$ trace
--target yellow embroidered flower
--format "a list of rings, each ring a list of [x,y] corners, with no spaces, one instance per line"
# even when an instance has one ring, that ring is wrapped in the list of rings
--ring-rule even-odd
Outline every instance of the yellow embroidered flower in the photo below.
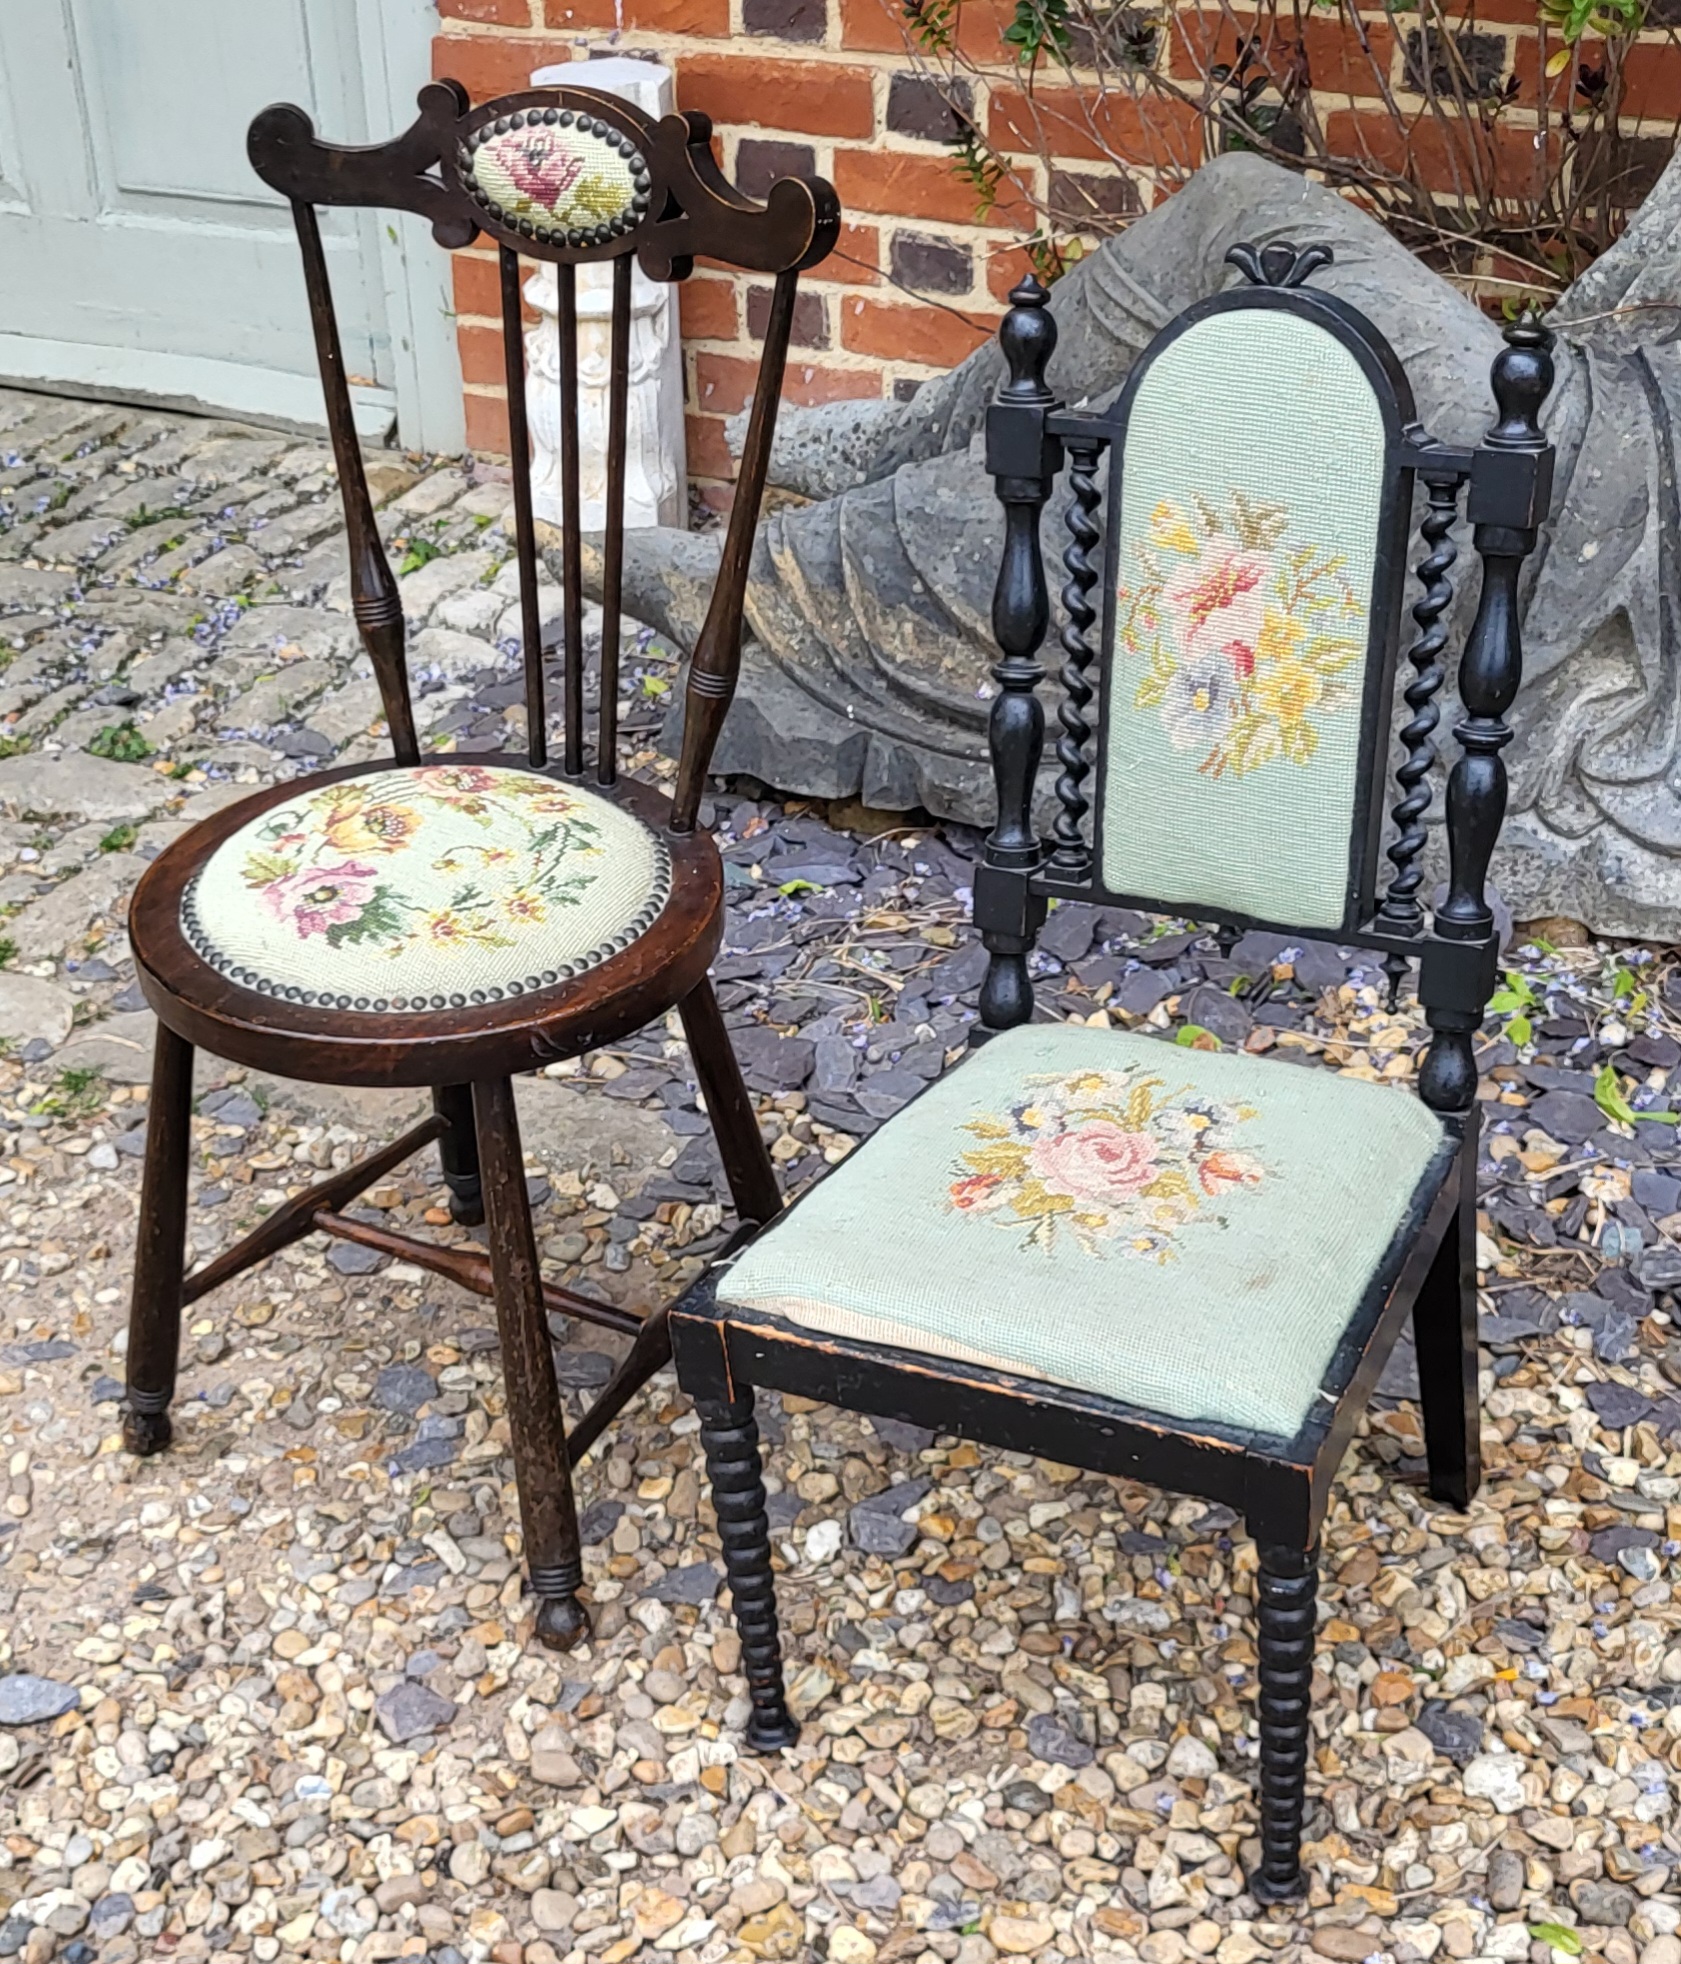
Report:
[[[1324,691],[1323,680],[1310,667],[1293,657],[1285,657],[1258,671],[1254,681],[1255,694],[1264,711],[1285,726],[1301,722],[1319,701]]]
[[[1198,549],[1198,539],[1184,513],[1170,500],[1163,499],[1150,514],[1150,527],[1152,542],[1160,547],[1186,553],[1195,553]]]
[[[541,895],[534,889],[527,887],[514,890],[503,896],[502,907],[509,920],[518,926],[529,927],[542,923],[547,917],[547,907]]]
[[[1171,747],[1198,755],[1197,771],[1211,778],[1242,777],[1281,759],[1299,767],[1309,765],[1320,748],[1322,722],[1357,705],[1360,691],[1328,679],[1360,660],[1363,645],[1353,630],[1366,611],[1345,569],[1345,554],[1318,543],[1289,540],[1290,514],[1284,506],[1262,505],[1235,489],[1219,507],[1201,494],[1158,502],[1134,539],[1125,543],[1117,606],[1116,645],[1145,664],[1134,688],[1132,707],[1157,714]]]
[[[1306,628],[1298,617],[1269,606],[1266,610],[1261,630],[1256,640],[1255,655],[1257,662],[1274,662],[1286,660],[1293,655],[1306,634]]]
[[[476,937],[473,924],[454,909],[444,908],[428,914],[423,930],[425,938],[433,948],[446,952],[457,952],[471,943]]]
[[[360,804],[352,808],[335,808],[328,816],[325,827],[326,842],[335,850],[350,856],[359,853],[393,853],[403,850],[420,825],[420,816],[411,808],[397,803]]]

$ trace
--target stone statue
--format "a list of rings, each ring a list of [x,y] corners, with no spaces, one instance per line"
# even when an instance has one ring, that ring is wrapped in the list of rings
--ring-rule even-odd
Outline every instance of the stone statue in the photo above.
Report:
[[[1526,679],[1514,713],[1512,810],[1497,876],[1517,918],[1568,915],[1606,934],[1681,940],[1681,503],[1677,493],[1676,430],[1681,420],[1681,156],[1676,156],[1623,238],[1554,307],[1558,376],[1547,418],[1559,455],[1553,519],[1529,568],[1525,592]],[[991,798],[985,735],[994,651],[988,619],[1002,529],[981,453],[981,421],[1002,365],[990,341],[908,403],[837,404],[783,415],[771,480],[806,497],[767,516],[757,539],[747,599],[749,637],[740,690],[717,754],[716,769],[751,773],[778,789],[986,821]],[[1187,305],[1236,279],[1224,256],[1235,241],[1327,242],[1336,257],[1314,280],[1364,311],[1390,339],[1408,371],[1424,424],[1445,441],[1474,443],[1492,414],[1487,379],[1499,327],[1349,202],[1249,154],[1207,164],[1182,191],[1073,269],[1053,290],[1060,340],[1050,380],[1070,405],[1106,405],[1153,334]],[[686,644],[700,625],[718,554],[717,537],[655,530],[630,538],[625,608]],[[1043,529],[1054,594],[1061,587],[1062,505],[1052,504]],[[1476,565],[1461,534],[1460,605],[1467,619]]]

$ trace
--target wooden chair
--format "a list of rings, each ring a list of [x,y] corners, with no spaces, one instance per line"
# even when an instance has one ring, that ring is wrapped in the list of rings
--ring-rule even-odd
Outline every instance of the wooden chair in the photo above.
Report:
[[[975,916],[990,954],[977,1050],[678,1304],[673,1324],[680,1381],[696,1399],[753,1706],[749,1740],[767,1751],[794,1739],[783,1688],[752,1387],[762,1385],[1197,1494],[1240,1511],[1258,1545],[1260,1901],[1298,1893],[1320,1526],[1336,1466],[1409,1311],[1416,1335],[1431,1493],[1462,1508],[1479,1481],[1474,1236],[1477,1069],[1472,1049],[1496,975],[1497,937],[1484,882],[1504,810],[1506,713],[1521,679],[1515,585],[1547,509],[1553,456],[1537,419],[1552,378],[1548,335],[1527,320],[1510,328],[1492,373],[1499,418],[1474,452],[1437,444],[1419,427],[1401,364],[1368,320],[1302,282],[1330,253],[1276,244],[1231,253],[1246,283],[1192,307],[1158,334],[1105,414],[1063,412],[1044,382],[1056,325],[1037,283],[1018,286],[1000,336],[1010,373],[988,415],[988,461],[1007,520],[993,619],[1002,654],[990,729],[1000,811],[975,881]],[[1051,900],[1134,906],[1242,927],[1382,949],[1395,976],[1416,958],[1431,1037],[1414,1097],[1406,1090],[1081,1024],[1033,1024],[1029,955]],[[1420,899],[1458,494],[1467,483],[1483,589],[1458,679],[1465,712],[1447,795],[1449,890],[1428,924]],[[1039,521],[1066,456],[1070,489],[1056,819],[1047,840],[1029,818],[1043,736],[1038,653],[1050,618]],[[1416,483],[1427,496],[1388,883],[1378,897],[1382,781],[1393,728],[1396,644]],[[1094,667],[1098,697],[1096,827],[1087,824]]]
[[[472,106],[457,83],[422,90],[417,122],[394,142],[353,149],[320,141],[301,109],[273,106],[253,121],[248,150],[259,176],[292,200],[347,524],[354,614],[376,675],[392,744],[390,762],[337,768],[258,791],[195,828],[151,863],[130,913],[136,969],[159,1024],[131,1315],[125,1439],[141,1455],[168,1445],[181,1308],[315,1229],[393,1253],[496,1299],[528,1568],[543,1641],[565,1648],[587,1629],[570,1465],[670,1353],[665,1311],[637,1314],[542,1280],[530,1215],[510,1077],[612,1042],[678,1008],[739,1216],[761,1224],[780,1208],[778,1188],[706,974],[722,935],[723,876],[714,841],[696,826],[708,761],[737,680],[746,560],[760,505],[800,271],[825,257],[839,230],[834,193],[823,181],[779,181],[762,207],[724,182],[712,160],[708,119],[692,112],[655,123],[619,99],[557,86]],[[402,208],[425,215],[440,246],[465,247],[481,230],[499,244],[528,734],[527,756],[421,756],[405,670],[402,596],[382,548],[357,440],[316,214],[319,204]],[[687,677],[685,730],[673,797],[618,775],[615,757],[632,262],[660,281],[685,278],[699,254],[775,278],[723,568]],[[261,1071],[343,1085],[433,1087],[435,1113],[383,1151],[295,1196],[214,1262],[182,1275],[194,1047]],[[556,262],[561,307],[564,525],[563,752],[550,763],[525,405],[519,276],[521,256]],[[613,303],[599,730],[592,758],[586,753],[580,567],[576,267],[610,261]],[[356,1193],[436,1141],[457,1223],[487,1222],[488,1254],[442,1249],[343,1216]],[[568,1442],[545,1314],[551,1309],[633,1335],[632,1350]]]

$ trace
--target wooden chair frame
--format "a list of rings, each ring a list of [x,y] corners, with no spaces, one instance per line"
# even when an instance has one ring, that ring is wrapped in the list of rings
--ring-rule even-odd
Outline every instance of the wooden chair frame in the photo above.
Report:
[[[708,763],[739,674],[743,593],[781,388],[799,275],[831,250],[839,225],[836,197],[822,180],[782,179],[761,206],[724,181],[711,156],[709,119],[693,111],[654,122],[620,99],[562,85],[472,106],[463,88],[446,80],[421,90],[418,121],[394,141],[358,148],[320,141],[302,109],[275,105],[254,119],[247,147],[257,175],[292,201],[347,528],[354,616],[376,676],[397,766],[421,761],[406,671],[402,596],[381,542],[355,428],[317,217],[319,204],[400,208],[425,215],[440,246],[465,247],[482,231],[499,244],[529,755],[477,759],[582,780],[659,833],[671,861],[670,897],[644,934],[571,981],[446,1010],[344,1011],[239,985],[200,958],[182,932],[182,904],[213,851],[255,816],[298,795],[299,780],[253,793],[167,848],[141,878],[130,915],[138,978],[159,1021],[131,1312],[125,1441],[145,1455],[169,1444],[182,1307],[316,1229],[403,1258],[496,1300],[528,1566],[543,1641],[566,1648],[587,1629],[571,1468],[671,1351],[666,1308],[636,1313],[543,1280],[529,1208],[510,1077],[617,1040],[676,1007],[683,1021],[738,1215],[764,1223],[781,1207],[777,1181],[706,974],[722,938],[724,884],[717,848],[697,823]],[[616,751],[632,261],[658,281],[686,278],[698,254],[775,279],[721,574],[688,670],[681,756],[672,798],[617,774]],[[198,1046],[251,1068],[330,1084],[432,1087],[435,1112],[387,1148],[297,1194],[214,1262],[183,1274],[193,1052]],[[522,255],[557,264],[563,413],[563,756],[550,764],[525,395],[519,275]],[[576,266],[602,260],[613,265],[600,715],[593,760],[585,744],[577,372]],[[578,130],[629,161],[636,193],[612,222],[566,231],[502,209],[472,174],[478,146],[511,130]],[[348,1202],[419,1149],[436,1142],[457,1223],[487,1222],[487,1252],[447,1249],[345,1217]],[[568,1441],[546,1319],[553,1310],[632,1335],[630,1352]],[[386,766],[364,764],[316,774],[307,789]]]
[[[1250,284],[1189,309],[1141,359],[1116,405],[1102,416],[1065,413],[1044,380],[1056,337],[1046,291],[1030,279],[1016,289],[1000,338],[1010,369],[988,417],[987,461],[1006,511],[1006,541],[992,618],[1002,654],[990,726],[999,811],[975,881],[975,916],[990,956],[977,1041],[1031,1019],[1028,959],[1051,898],[1160,908],[1159,902],[1102,888],[1083,786],[1089,770],[1092,644],[1101,453],[1122,454],[1133,396],[1153,351],[1209,312],[1261,308],[1296,313],[1327,327],[1359,357],[1389,417],[1387,471],[1343,938],[1384,951],[1393,981],[1417,958],[1431,1041],[1420,1073],[1420,1094],[1441,1119],[1441,1142],[1326,1371],[1312,1415],[1291,1440],[1172,1418],[1032,1378],[825,1334],[719,1301],[720,1268],[681,1299],[672,1318],[680,1381],[697,1402],[752,1702],[749,1743],[768,1751],[797,1736],[784,1699],[753,1391],[760,1385],[1223,1501],[1244,1515],[1258,1545],[1260,1862],[1249,1885],[1263,1903],[1299,1895],[1320,1529],[1336,1469],[1406,1319],[1416,1334],[1430,1493],[1461,1508],[1479,1485],[1475,1261],[1476,1035],[1497,973],[1498,938],[1485,883],[1505,804],[1506,714],[1521,680],[1516,583],[1549,506],[1552,453],[1538,420],[1552,377],[1549,335],[1527,319],[1510,327],[1491,377],[1499,418],[1474,452],[1434,443],[1418,425],[1400,364],[1362,316],[1300,284],[1330,253],[1281,243],[1229,254]],[[1459,756],[1447,788],[1450,890],[1427,925],[1419,894],[1454,551],[1448,537],[1464,485],[1483,575],[1478,611],[1460,667]],[[1030,817],[1044,734],[1038,653],[1051,620],[1039,520],[1066,457],[1071,474],[1056,824],[1045,840]],[[1387,890],[1377,899],[1378,797],[1391,730],[1396,635],[1415,477],[1427,490],[1416,619]],[[1116,546],[1110,538],[1102,665],[1113,645]],[[1254,921],[1226,915],[1218,920],[1224,947]]]

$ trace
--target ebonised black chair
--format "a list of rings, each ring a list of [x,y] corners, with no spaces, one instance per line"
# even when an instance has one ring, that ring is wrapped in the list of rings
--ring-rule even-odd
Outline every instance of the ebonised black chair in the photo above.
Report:
[[[672,1324],[680,1379],[696,1400],[752,1700],[750,1743],[768,1751],[795,1739],[784,1695],[752,1388],[771,1387],[1223,1501],[1244,1515],[1258,1547],[1260,1861],[1248,1884],[1265,1903],[1298,1893],[1320,1529],[1334,1472],[1406,1316],[1414,1320],[1431,1493],[1462,1507],[1479,1482],[1474,1227],[1478,1073],[1472,1046],[1496,977],[1497,935],[1484,882],[1504,811],[1506,714],[1521,679],[1516,584],[1548,508],[1553,454],[1537,420],[1552,379],[1548,334],[1527,319],[1510,327],[1492,373],[1498,419],[1474,452],[1438,444],[1419,426],[1402,366],[1368,320],[1303,282],[1330,253],[1278,243],[1231,252],[1243,283],[1189,309],[1157,336],[1106,413],[1066,413],[1044,381],[1056,331],[1043,288],[1023,283],[1000,333],[1009,373],[988,416],[987,452],[1007,526],[993,619],[1002,654],[990,731],[1000,811],[975,880],[975,916],[990,956],[974,1053],[678,1303]],[[1404,1089],[1082,1025],[1034,1023],[1029,957],[1051,900],[1121,905],[1219,923],[1226,943],[1250,926],[1381,949],[1396,983],[1416,959],[1430,1036],[1415,1098]],[[1466,485],[1483,586],[1458,678],[1464,713],[1446,799],[1450,884],[1429,922],[1420,897],[1459,494]],[[1030,817],[1044,731],[1038,655],[1050,619],[1039,519],[1066,458],[1071,489],[1055,827],[1041,839]],[[1427,499],[1387,885],[1378,893],[1385,761],[1393,741],[1397,642],[1416,485]],[[1096,669],[1096,824],[1088,819]]]
[[[733,189],[715,168],[703,114],[650,120],[620,98],[555,86],[473,106],[455,82],[423,88],[416,123],[389,144],[350,148],[320,141],[300,108],[269,107],[251,125],[248,154],[261,178],[292,201],[346,519],[354,613],[382,695],[391,759],[334,769],[258,791],[193,829],[147,868],[131,906],[131,941],[142,986],[159,1022],[128,1351],[126,1442],[143,1455],[169,1444],[181,1308],[316,1228],[403,1257],[496,1299],[528,1569],[543,1641],[564,1648],[588,1629],[570,1467],[670,1352],[666,1307],[641,1315],[543,1280],[530,1215],[510,1077],[612,1042],[679,1009],[739,1217],[761,1224],[780,1208],[779,1190],[706,973],[722,936],[723,870],[713,841],[697,824],[708,762],[739,673],[743,582],[764,484],[800,272],[825,257],[838,235],[838,203],[821,179],[778,181],[762,206]],[[356,433],[317,219],[319,204],[409,209],[426,217],[440,246],[464,247],[483,231],[499,248],[526,703],[527,755],[423,756],[410,703],[401,592],[382,547]],[[617,772],[616,727],[633,260],[658,281],[686,278],[697,254],[775,278],[723,565],[687,677],[685,734],[672,798]],[[435,1114],[385,1149],[288,1200],[237,1245],[188,1277],[182,1273],[194,1046],[258,1070],[343,1085],[432,1086]],[[539,619],[519,283],[522,256],[556,263],[559,298],[563,519],[562,757],[548,758],[548,689]],[[612,312],[599,728],[592,757],[585,744],[576,267],[611,262]],[[435,1140],[457,1223],[488,1222],[487,1251],[440,1248],[343,1215],[361,1190]],[[551,1309],[633,1335],[631,1352],[568,1441],[545,1316]]]

